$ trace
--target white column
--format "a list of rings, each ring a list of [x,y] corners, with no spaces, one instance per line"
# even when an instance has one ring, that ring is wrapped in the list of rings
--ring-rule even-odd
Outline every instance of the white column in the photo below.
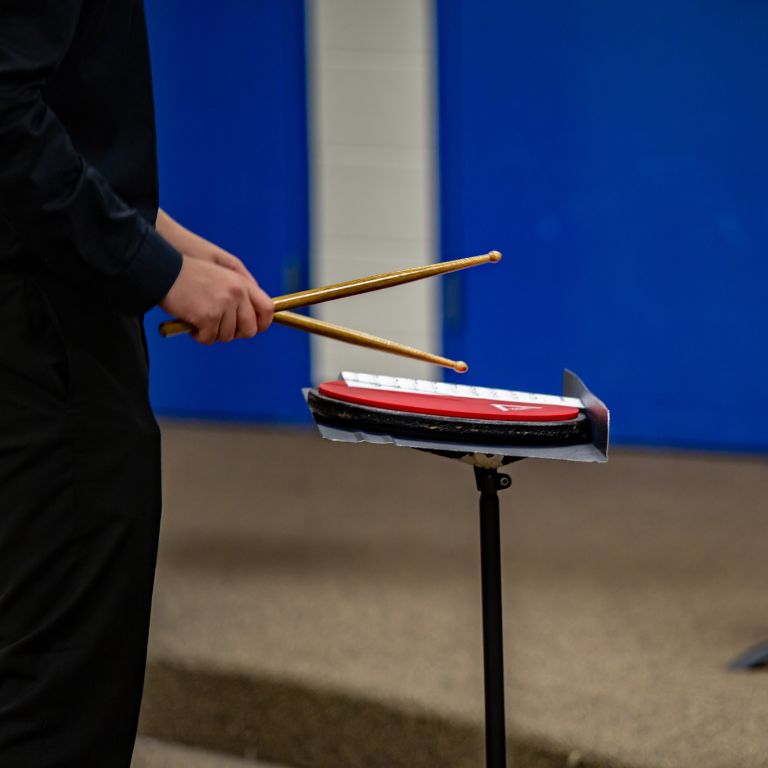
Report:
[[[307,0],[311,129],[312,219],[311,285],[319,285],[432,262],[436,256],[436,167],[434,61],[432,0]],[[438,286],[436,278],[322,305],[313,309],[314,316],[439,354]],[[440,375],[433,366],[316,337],[313,341],[313,377],[316,381],[335,377],[342,369],[434,379]]]

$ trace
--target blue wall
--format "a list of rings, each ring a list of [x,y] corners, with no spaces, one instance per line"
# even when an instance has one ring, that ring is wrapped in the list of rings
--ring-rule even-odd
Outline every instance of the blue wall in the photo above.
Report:
[[[178,0],[146,0],[157,113],[162,206],[185,225],[241,257],[268,293],[277,295],[306,287],[308,256],[308,206],[304,12],[302,0],[221,0],[215,3]],[[186,338],[160,339],[156,327],[164,315],[157,309],[146,317],[152,360],[151,381],[153,405],[162,414],[288,422],[307,419],[299,389],[310,381],[309,341],[303,333],[275,326],[261,338],[207,348]]]
[[[768,4],[756,2],[618,2],[440,0],[436,3],[438,31],[442,258],[454,258],[497,248],[507,256],[503,263],[460,274],[445,281],[445,354],[470,361],[474,382],[548,391],[558,388],[561,368],[573,367],[612,408],[616,439],[644,444],[768,450],[768,46]]]
[[[756,2],[618,2],[438,0],[437,7],[442,258],[455,258],[499,247],[506,261],[444,279],[444,352],[470,361],[475,382],[551,391],[558,386],[562,366],[574,368],[613,408],[616,438],[630,443],[768,450],[767,384],[768,212],[768,5]],[[162,204],[181,221],[241,256],[272,295],[305,287],[308,269],[308,215],[304,14],[301,0],[224,0],[218,4],[147,0],[157,102]],[[154,404],[161,413],[288,422],[306,419],[298,389],[310,380],[309,342],[302,333],[277,327],[255,341],[204,349],[187,339],[159,340],[157,311],[148,316]]]

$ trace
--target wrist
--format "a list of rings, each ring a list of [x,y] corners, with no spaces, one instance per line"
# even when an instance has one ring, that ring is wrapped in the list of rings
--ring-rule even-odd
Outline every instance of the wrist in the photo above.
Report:
[[[195,258],[199,257],[203,245],[206,241],[199,237],[175,220],[164,211],[159,209],[156,224],[156,230],[160,236],[176,249],[188,256]]]

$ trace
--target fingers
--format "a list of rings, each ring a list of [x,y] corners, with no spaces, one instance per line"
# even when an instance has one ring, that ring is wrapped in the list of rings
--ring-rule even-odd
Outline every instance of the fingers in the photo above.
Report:
[[[199,259],[185,258],[180,275],[160,305],[171,314],[191,324],[196,329],[192,334],[193,339],[202,344],[210,345],[216,342],[228,342],[236,338],[249,338],[270,326],[274,312],[274,304],[236,257],[223,253],[221,257],[229,266]]]
[[[258,332],[264,332],[269,328],[272,322],[274,314],[274,304],[270,297],[261,289],[256,284],[248,283],[248,292],[250,300],[257,317],[258,323]]]
[[[229,342],[237,338],[252,338],[263,326],[265,330],[272,318],[259,320],[259,316],[252,302],[248,284],[243,279],[240,284],[231,286],[229,290],[230,298],[229,302],[223,309],[220,318],[212,318],[207,322],[198,322],[198,331],[193,334],[193,338],[203,344],[209,345],[218,342]]]
[[[237,330],[235,338],[251,338],[257,334],[259,328],[257,315],[248,295],[245,301],[241,302],[237,309]]]
[[[228,342],[236,338],[249,338],[255,335],[259,329],[258,320],[255,310],[251,303],[249,289],[249,284],[242,276],[238,276],[229,289],[230,303],[222,316],[218,331],[217,340],[223,342]]]
[[[219,330],[219,320],[215,319],[204,323],[200,322],[196,325],[197,330],[191,334],[194,340],[204,345],[210,346],[216,341]]]
[[[229,307],[224,313],[220,322],[217,335],[216,340],[220,342],[229,342],[234,339],[238,328],[238,307]]]

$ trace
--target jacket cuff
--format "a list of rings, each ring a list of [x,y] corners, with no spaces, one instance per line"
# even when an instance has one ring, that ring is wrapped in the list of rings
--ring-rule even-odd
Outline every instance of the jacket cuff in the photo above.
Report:
[[[146,223],[146,233],[135,255],[126,268],[115,279],[115,299],[124,311],[133,315],[141,315],[159,303],[168,292],[180,273],[184,257],[155,231],[150,225]]]

